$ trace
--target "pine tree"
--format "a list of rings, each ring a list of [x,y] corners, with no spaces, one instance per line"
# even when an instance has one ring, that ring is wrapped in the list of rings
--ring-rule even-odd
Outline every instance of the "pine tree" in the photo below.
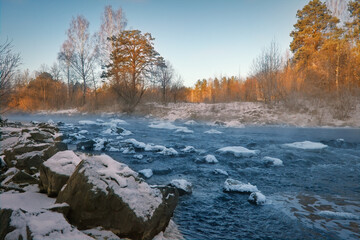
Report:
[[[290,45],[290,49],[294,54],[294,60],[300,68],[305,68],[309,66],[311,62],[311,59],[314,53],[320,50],[323,45],[325,40],[330,37],[332,33],[336,30],[336,25],[339,21],[337,18],[332,16],[325,3],[323,3],[319,0],[312,0],[301,10],[298,11],[296,17],[297,15],[298,20],[294,27],[295,28],[290,35],[293,39]]]
[[[160,66],[165,64],[163,59],[154,48],[153,43],[154,38],[148,33],[143,34],[138,30],[127,30],[119,33],[118,35],[111,38],[113,46],[113,50],[110,58],[111,62],[108,66],[108,71],[106,75],[110,77],[112,84],[112,88],[125,104],[125,111],[132,112],[140,101],[147,87],[147,80],[151,77],[153,66]]]

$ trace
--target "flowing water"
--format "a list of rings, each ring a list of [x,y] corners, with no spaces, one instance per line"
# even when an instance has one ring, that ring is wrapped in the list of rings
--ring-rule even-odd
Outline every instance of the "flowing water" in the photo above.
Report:
[[[78,115],[74,116],[48,115],[9,115],[9,120],[28,121],[32,120],[45,121],[52,119],[55,123],[61,121],[66,124],[59,128],[68,138],[69,148],[75,149],[78,142],[94,138],[100,145],[105,142],[105,150],[91,152],[108,154],[116,160],[126,163],[134,170],[153,169],[154,175],[146,180],[149,184],[164,185],[175,179],[185,179],[193,184],[193,194],[181,196],[174,214],[174,219],[185,238],[190,239],[341,239],[360,239],[360,129],[342,128],[305,128],[264,126],[260,127],[230,128],[202,123],[186,124],[183,120],[164,125],[152,119],[133,117],[119,117],[127,123],[112,120],[115,116],[100,116]],[[266,204],[259,206],[247,202],[249,194],[224,193],[222,189],[224,182],[228,177],[255,185],[266,197]],[[156,152],[132,148],[121,141],[131,138],[141,142],[155,144],[175,149],[179,154],[172,157]],[[228,146],[241,146],[258,152],[253,156],[236,157],[232,154],[222,154],[216,150]],[[302,149],[289,147],[283,144],[305,141],[318,142],[328,146],[322,149]],[[283,160],[283,166],[270,166],[262,160],[265,155]],[[208,154],[214,155],[219,160],[217,164],[201,163],[201,159]],[[133,133],[123,136],[109,131],[117,125]],[[81,132],[85,139],[78,139],[67,135],[85,130]],[[193,146],[197,151],[187,153],[180,151],[187,146]],[[214,173],[215,168],[225,170],[229,176]],[[212,129],[222,133],[210,134],[205,132]],[[86,124],[79,124],[79,120],[92,120]],[[156,127],[166,126],[167,129],[150,127]]]

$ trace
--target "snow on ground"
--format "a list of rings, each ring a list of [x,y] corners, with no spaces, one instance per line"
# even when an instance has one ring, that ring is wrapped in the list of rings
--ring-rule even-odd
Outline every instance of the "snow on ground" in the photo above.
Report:
[[[345,120],[339,120],[334,118],[332,114],[333,109],[320,108],[315,104],[309,101],[304,101],[302,108],[296,112],[290,110],[281,104],[269,105],[258,102],[242,102],[220,103],[213,104],[199,103],[170,103],[166,105],[155,103],[147,103],[146,109],[151,109],[150,113],[152,117],[159,118],[167,121],[184,120],[192,120],[209,122],[213,122],[217,120],[224,122],[226,127],[242,127],[245,125],[287,125],[304,127],[305,126],[336,126],[334,127],[345,126],[360,127],[360,104],[357,105],[349,118]]]
[[[329,146],[326,145],[318,142],[304,141],[302,142],[297,142],[285,144],[282,145],[284,146],[294,148],[302,149],[305,150],[318,150],[323,149]]]
[[[143,142],[140,142],[135,139],[127,139],[122,141],[123,143],[127,143],[132,145],[133,147],[144,150],[145,151],[157,152],[157,153],[168,156],[177,155],[178,153],[175,149],[166,147],[161,145],[147,144]]]
[[[66,151],[62,151],[57,153],[50,158],[46,161],[43,164],[54,172],[64,175],[70,176],[74,171],[76,167],[81,161],[81,159],[72,151],[68,150]]]
[[[231,146],[227,147],[224,147],[217,150],[218,152],[223,153],[231,153],[236,157],[250,157],[258,154],[259,151],[257,150],[250,150],[244,147],[238,146]]]
[[[257,192],[259,191],[256,186],[255,186],[251,184],[250,183],[246,184],[240,181],[234,179],[228,178],[225,182],[223,188],[224,191],[227,192],[233,192],[248,193]]]
[[[333,219],[337,219],[354,220],[360,220],[360,215],[356,215],[351,213],[343,212],[325,211],[320,211],[318,214],[318,215],[329,218]]]
[[[211,129],[206,131],[203,133],[212,134],[222,134],[222,132],[215,129]]]
[[[262,160],[267,164],[272,164],[274,166],[283,166],[283,161],[278,158],[268,157],[270,156],[265,156]]]

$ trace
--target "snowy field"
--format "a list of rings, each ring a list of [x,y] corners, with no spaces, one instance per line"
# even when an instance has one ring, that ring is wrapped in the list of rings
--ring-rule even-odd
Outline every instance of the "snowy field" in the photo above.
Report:
[[[219,116],[215,121],[210,120],[205,123],[182,116],[177,118],[185,119],[172,121],[148,117],[129,117],[110,114],[96,115],[71,113],[51,115],[14,115],[8,116],[10,120],[25,121],[35,120],[39,121],[62,122],[59,127],[65,136],[64,140],[72,150],[100,154],[104,153],[134,169],[151,185],[175,185],[183,191],[180,201],[175,211],[174,221],[185,238],[208,239],[260,238],[285,239],[358,239],[360,235],[360,188],[360,129],[352,128],[318,128],[266,126],[248,126],[232,124]],[[87,148],[82,143],[89,140],[94,140],[92,148]]]

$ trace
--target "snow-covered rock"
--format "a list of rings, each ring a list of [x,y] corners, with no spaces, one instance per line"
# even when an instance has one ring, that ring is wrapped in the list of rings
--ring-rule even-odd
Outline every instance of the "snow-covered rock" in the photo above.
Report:
[[[204,158],[207,163],[214,163],[212,164],[217,163],[218,163],[218,161],[214,155],[209,154],[204,157],[206,158]]]
[[[142,169],[144,170],[140,170],[139,173],[146,178],[151,178],[153,175],[153,171],[150,169]]]
[[[217,151],[221,153],[231,153],[236,157],[250,157],[258,154],[259,151],[257,150],[250,150],[244,147],[238,146],[228,146],[230,147],[226,147],[218,149]]]
[[[249,197],[248,200],[248,201],[257,205],[261,205],[265,204],[266,200],[265,194],[264,196],[261,192],[257,191],[259,192],[252,192]]]
[[[57,153],[49,159],[43,163],[40,167],[40,178],[39,187],[42,192],[46,192],[49,196],[53,197],[57,196],[62,187],[66,184],[67,181],[74,171],[76,167],[82,160],[72,151],[68,150],[69,151],[62,151]]]
[[[281,159],[277,158],[269,157],[270,156],[266,156],[262,159],[263,161],[266,165],[281,166],[283,166],[283,161]]]
[[[177,202],[177,193],[175,189],[169,187],[161,188],[153,188],[139,178],[137,173],[132,170],[126,165],[118,162],[106,155],[88,157],[79,164],[65,186],[58,195],[56,202],[59,203],[65,202],[69,204],[70,210],[67,217],[71,223],[77,226],[81,229],[91,229],[99,226],[111,231],[120,237],[135,239],[150,239],[160,232],[164,230],[169,221]]]
[[[192,133],[194,132],[186,127],[177,126],[173,124],[170,122],[159,122],[157,123],[152,123],[148,126],[151,128],[161,129],[174,130],[176,131],[174,132],[181,133]]]
[[[256,186],[252,185],[249,183],[247,184],[240,181],[234,179],[228,178],[225,182],[223,188],[224,192],[233,192],[246,193],[257,192],[259,191]]]
[[[192,146],[186,146],[185,148],[181,149],[181,152],[187,153],[191,153],[196,152],[196,149]]]
[[[307,150],[319,150],[329,147],[326,145],[318,142],[304,141],[302,142],[297,142],[285,144],[283,144],[283,146],[288,147],[300,149]]]
[[[169,185],[174,187],[178,189],[180,197],[182,195],[188,194],[191,194],[192,192],[192,184],[186,180],[184,179],[175,179],[171,181]]]
[[[124,143],[131,144],[134,148],[141,149],[145,151],[157,152],[157,153],[168,156],[178,155],[178,153],[175,149],[166,147],[161,145],[148,144],[141,142],[140,142],[135,139],[128,139],[121,141]]]
[[[214,171],[214,174],[218,174],[228,176],[229,175],[227,171],[220,169],[214,169],[213,173]]]

